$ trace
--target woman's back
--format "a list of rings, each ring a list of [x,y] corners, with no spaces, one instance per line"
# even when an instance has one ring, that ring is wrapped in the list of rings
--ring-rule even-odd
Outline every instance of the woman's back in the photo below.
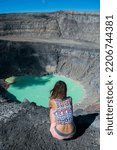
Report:
[[[63,100],[59,99],[56,99],[54,100],[56,107],[53,111],[55,117],[56,123],[56,129],[57,129],[63,133],[71,133],[73,130],[74,129],[73,116],[72,100],[72,99],[71,97],[67,97]]]
[[[72,101],[71,97],[67,97],[69,98],[65,98],[64,100],[59,99],[55,99],[56,107],[57,107],[54,111],[55,119],[56,117],[57,124],[68,124],[73,122],[73,114],[72,105]]]
[[[66,97],[67,93],[67,87],[66,83],[62,81],[58,81],[55,85],[54,87],[50,92],[51,94],[49,103],[50,111],[50,119],[51,123],[50,132],[52,133],[53,137],[60,139],[65,139],[69,138],[73,136],[75,132],[75,126],[73,122],[73,113],[72,102],[72,98],[70,97]]]

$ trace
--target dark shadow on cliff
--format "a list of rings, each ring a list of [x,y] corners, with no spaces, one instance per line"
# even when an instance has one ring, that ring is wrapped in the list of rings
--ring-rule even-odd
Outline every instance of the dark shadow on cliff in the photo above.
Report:
[[[33,72],[33,74],[38,74],[42,72],[45,72],[45,70],[41,63],[42,63],[42,61],[46,62],[46,60],[42,55],[40,59],[39,59],[34,46],[32,43],[26,42],[12,42],[2,41],[0,42],[1,52],[2,50],[0,61],[0,78],[3,78],[11,76],[21,75],[25,75],[29,74]]]
[[[0,94],[1,94],[3,98],[7,100],[7,102],[15,102],[20,103],[22,102],[18,101],[16,97],[5,89],[1,86],[0,87]]]
[[[86,129],[93,123],[97,115],[98,117],[99,113],[94,113],[92,114],[82,115],[78,116],[74,116],[74,122],[76,126],[76,132],[74,136],[71,138],[67,140],[72,140],[76,139],[84,134]]]
[[[11,76],[20,76],[29,75],[29,76],[33,74],[33,75],[37,76],[45,74],[47,74],[45,67],[48,64],[47,59],[48,55],[46,54],[42,54],[46,49],[43,44],[39,44],[28,42],[13,42],[1,41],[0,44],[1,50],[0,67],[0,77],[1,79],[5,78],[4,79]],[[25,79],[22,80],[20,84],[18,83],[17,82],[14,86],[21,88],[29,86],[36,84],[44,84],[50,80],[51,76],[47,79],[41,79],[39,82],[36,77],[32,78],[31,77],[25,81]]]

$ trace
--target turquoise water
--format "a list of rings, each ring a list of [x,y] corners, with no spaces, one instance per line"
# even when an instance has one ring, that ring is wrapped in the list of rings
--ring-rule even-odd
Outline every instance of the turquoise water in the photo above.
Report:
[[[71,79],[64,76],[54,75],[48,75],[46,76],[39,77],[35,76],[24,76],[16,77],[14,83],[10,85],[10,86],[7,91],[15,96],[18,100],[22,102],[25,98],[29,100],[30,102],[34,102],[38,105],[45,106],[43,107],[48,107],[48,104],[50,95],[50,91],[54,86],[57,81],[60,80],[64,81],[67,85],[67,96],[71,96],[73,100],[74,103],[82,98],[84,93],[83,90],[82,86],[80,85],[75,81]]]

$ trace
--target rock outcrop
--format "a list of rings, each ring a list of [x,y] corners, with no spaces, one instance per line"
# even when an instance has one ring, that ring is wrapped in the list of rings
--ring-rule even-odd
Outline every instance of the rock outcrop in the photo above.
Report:
[[[92,112],[87,114],[87,112],[80,112],[78,111],[74,112],[74,120],[77,128],[77,132],[72,139],[68,140],[65,140],[61,141],[54,138],[52,136],[49,130],[50,126],[49,113],[49,109],[47,108],[42,107],[34,105],[27,101],[24,102],[19,104],[15,102],[5,102],[0,103],[0,149],[3,150],[34,150],[65,150],[99,150],[99,117],[98,112]]]
[[[99,33],[100,21],[99,14],[97,13],[85,13],[58,11],[60,12],[44,13],[31,13],[17,14],[13,14],[5,15],[7,14],[0,15],[0,36],[11,35],[19,35],[24,37],[28,37],[45,39],[71,39],[76,41],[79,40],[94,42],[99,43]]]

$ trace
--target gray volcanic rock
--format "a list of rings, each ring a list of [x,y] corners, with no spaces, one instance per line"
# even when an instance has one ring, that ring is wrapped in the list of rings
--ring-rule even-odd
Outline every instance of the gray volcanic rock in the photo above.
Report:
[[[22,150],[20,149],[27,150],[47,150],[45,149],[54,150],[63,150],[61,149],[70,150],[99,150],[99,127],[95,127],[94,122],[95,124],[95,118],[98,123],[99,121],[98,117],[99,118],[97,113],[87,114],[74,113],[74,120],[77,127],[77,132],[73,138],[69,140],[58,140],[52,137],[52,136],[49,130],[50,126],[49,115],[49,109],[42,107],[34,105],[33,105],[27,101],[20,104],[14,103],[4,103],[0,104],[0,116],[0,149],[3,150]]]
[[[52,73],[63,75],[64,75],[78,81],[80,81],[83,86],[85,90],[85,96],[87,100],[86,101],[85,99],[86,105],[90,105],[87,103],[89,98],[91,104],[93,102],[99,100],[99,48],[96,44],[92,44],[87,42],[77,42],[77,44],[62,42],[60,43],[55,42],[51,43],[49,41],[45,42],[33,42],[19,41],[21,42],[15,41],[10,41],[0,40],[0,49],[1,47],[0,56],[1,56],[0,61],[0,72],[1,78],[10,77],[8,76],[17,75],[44,75]]]
[[[41,75],[53,73],[64,75],[71,78],[81,82],[85,90],[85,105],[88,105],[88,101],[92,102],[99,101],[99,65],[100,60],[99,59],[100,52],[99,51],[99,34],[100,32],[99,27],[100,21],[100,17],[99,13],[73,12],[58,11],[60,12],[44,13],[34,13],[12,14],[1,14],[0,17],[0,64],[0,78],[4,78],[8,76],[15,75]]]
[[[78,40],[85,41],[89,41],[99,43],[99,34],[100,20],[99,13],[72,12],[58,11],[59,12],[45,13],[32,13],[12,14],[8,14],[10,15],[4,14],[0,15],[0,36],[11,35],[19,35],[25,37],[29,37],[45,39],[45,38],[50,39],[71,39],[76,41]]]
[[[98,13],[89,13],[69,12],[59,11],[61,12],[45,13],[34,13],[12,14],[1,14],[0,17],[0,80],[10,76],[30,75],[41,76],[41,75],[54,74],[65,75],[65,76],[73,79],[81,84],[84,90],[84,96],[81,100],[74,104],[74,120],[77,127],[77,132],[72,139],[60,141],[52,137],[49,131],[50,124],[49,117],[49,109],[42,107],[28,101],[21,103],[19,103],[15,96],[7,91],[0,85],[0,150],[45,150],[47,149],[52,150],[56,149],[57,150],[99,150],[99,114],[99,89],[100,85],[99,78],[100,66],[99,33],[100,21]],[[6,91],[10,98],[6,98],[4,94]]]

